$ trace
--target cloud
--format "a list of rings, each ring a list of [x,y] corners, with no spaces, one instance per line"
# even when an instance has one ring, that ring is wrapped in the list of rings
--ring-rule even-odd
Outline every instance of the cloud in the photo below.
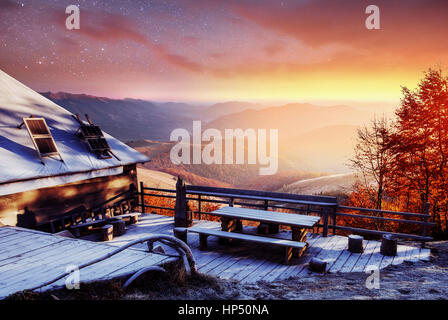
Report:
[[[145,46],[150,51],[164,61],[171,65],[193,72],[203,72],[203,66],[181,55],[173,53],[164,45],[155,43],[140,31],[133,21],[121,15],[108,13],[88,12],[83,11],[81,21],[81,28],[75,32],[83,37],[97,41],[101,41],[110,43],[122,41],[130,41]],[[60,24],[63,20],[65,26],[65,20],[67,16],[55,11],[53,17]]]
[[[229,9],[243,19],[260,27],[269,30],[294,38],[313,48],[319,48],[327,45],[336,44],[356,49],[361,53],[374,57],[378,56],[394,58],[390,55],[405,56],[411,59],[417,59],[428,54],[439,55],[441,50],[448,50],[448,43],[442,30],[448,30],[448,20],[445,16],[448,12],[448,1],[425,0],[410,0],[405,2],[397,1],[378,0],[374,2],[380,8],[381,30],[367,30],[365,26],[365,9],[371,1],[323,0],[318,0],[303,2],[285,2],[284,6],[277,2],[260,0],[255,6],[253,3],[229,0]]]
[[[8,0],[1,0],[0,3],[0,8],[1,10],[12,9],[16,9],[20,8],[19,4],[18,4],[15,2]]]

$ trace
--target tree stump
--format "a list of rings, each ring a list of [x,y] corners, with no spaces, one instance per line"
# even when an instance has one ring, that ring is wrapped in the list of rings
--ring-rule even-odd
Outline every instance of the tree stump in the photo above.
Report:
[[[317,258],[312,258],[309,264],[309,269],[316,272],[320,273],[324,273],[326,271],[327,263],[327,262]]]
[[[122,219],[118,219],[114,221],[110,221],[109,224],[113,225],[113,235],[116,236],[120,236],[124,234],[126,230],[125,225],[125,221],[121,220]]]
[[[113,225],[109,224],[107,224],[101,227],[102,240],[104,241],[108,241],[112,240],[114,235],[113,234],[114,229]]]
[[[392,235],[388,234],[386,234],[382,236],[381,249],[380,251],[382,255],[389,256],[396,256],[397,254],[397,238]]]
[[[362,253],[363,251],[363,237],[358,235],[349,235],[348,240],[348,251],[354,253]]]

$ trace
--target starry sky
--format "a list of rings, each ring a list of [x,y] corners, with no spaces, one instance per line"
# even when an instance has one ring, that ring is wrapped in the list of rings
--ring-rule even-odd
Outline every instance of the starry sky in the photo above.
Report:
[[[415,86],[423,71],[431,67],[448,68],[448,42],[445,37],[448,26],[448,1],[424,0],[293,0],[40,0],[0,0],[0,69],[38,91],[64,91],[116,98],[130,97],[162,101],[211,102],[238,100],[263,102],[276,101],[361,101],[368,102],[397,100],[401,95],[400,85]],[[380,8],[381,30],[368,30],[365,26],[365,7],[374,3]],[[80,6],[81,30],[67,30],[65,8],[72,4]]]

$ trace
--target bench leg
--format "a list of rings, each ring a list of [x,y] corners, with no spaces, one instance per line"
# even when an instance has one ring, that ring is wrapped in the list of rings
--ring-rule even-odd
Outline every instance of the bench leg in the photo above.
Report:
[[[207,243],[208,235],[203,234],[199,234],[199,240],[200,244],[199,248],[202,252],[203,251],[207,249]]]
[[[294,249],[291,247],[286,247],[285,250],[285,264],[290,264],[294,254]]]

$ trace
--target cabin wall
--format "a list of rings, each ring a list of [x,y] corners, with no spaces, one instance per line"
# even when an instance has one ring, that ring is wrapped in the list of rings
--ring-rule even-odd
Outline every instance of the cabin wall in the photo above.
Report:
[[[122,192],[129,190],[131,184],[138,187],[136,165],[124,166],[123,174],[112,176],[108,176],[75,182],[55,187],[44,188],[0,197],[0,223],[10,225],[27,227],[33,225],[33,218],[36,223],[41,223],[58,215],[61,215],[82,205],[88,208],[94,207]]]

